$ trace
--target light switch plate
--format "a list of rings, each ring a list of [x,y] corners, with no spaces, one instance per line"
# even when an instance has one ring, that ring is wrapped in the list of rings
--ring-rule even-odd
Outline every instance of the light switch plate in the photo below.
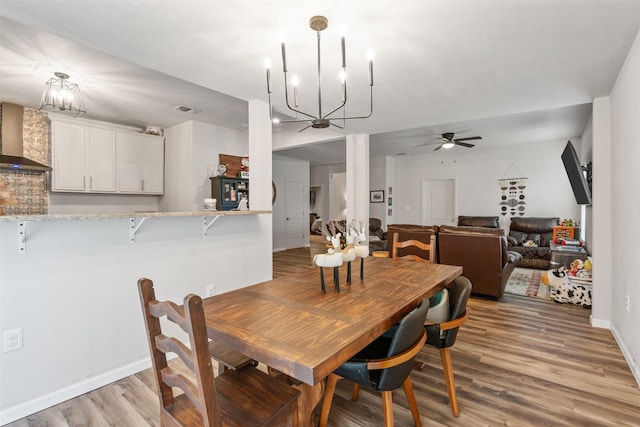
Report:
[[[14,329],[16,330],[5,331],[3,334],[3,352],[10,352],[22,349],[23,345],[22,334],[22,329]]]

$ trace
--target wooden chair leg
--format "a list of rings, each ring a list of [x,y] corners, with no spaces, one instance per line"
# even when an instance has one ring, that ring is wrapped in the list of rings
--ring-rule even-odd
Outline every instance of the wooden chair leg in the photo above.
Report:
[[[459,417],[459,410],[456,391],[451,358],[449,348],[441,348],[440,351],[441,360],[449,397],[451,409],[454,416]]]
[[[384,427],[394,427],[393,414],[392,391],[383,391],[382,394],[383,407],[384,421]]]
[[[331,373],[327,379],[323,401],[320,414],[319,427],[326,427],[333,397],[335,390],[337,382],[340,378],[338,375]]]
[[[219,375],[220,375],[225,372],[228,368],[227,366],[222,363],[223,362],[218,361],[217,377]]]
[[[415,395],[409,375],[403,384],[403,387],[405,392],[414,421],[416,427],[421,427],[421,422],[418,408],[416,400]]]
[[[359,384],[355,383],[353,384],[352,395],[352,399],[353,401],[357,401],[358,400],[360,387]]]

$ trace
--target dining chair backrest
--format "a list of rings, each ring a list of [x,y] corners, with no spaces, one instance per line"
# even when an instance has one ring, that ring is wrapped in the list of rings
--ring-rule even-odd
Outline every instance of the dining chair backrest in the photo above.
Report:
[[[418,261],[434,263],[435,260],[436,234],[431,235],[428,243],[416,240],[412,240],[399,241],[399,233],[394,233],[392,241],[392,245],[391,258],[403,258]],[[403,249],[413,247],[418,251],[419,255],[415,254],[408,254],[403,256],[399,255],[399,249]]]
[[[424,324],[429,306],[428,297],[419,306],[409,313],[401,320],[393,337],[387,353],[387,359],[399,354],[412,347],[420,338],[424,330]],[[401,387],[406,378],[409,374],[413,366],[413,358],[402,363],[383,370],[378,381],[378,390],[392,390]]]
[[[468,312],[467,303],[473,286],[467,277],[459,276],[448,290],[449,296],[450,313],[447,321],[437,323],[427,320],[425,327],[428,333],[427,344],[440,348],[444,348],[451,347],[455,343],[458,332],[460,326],[465,323],[468,317]]]
[[[450,316],[450,322],[460,318],[467,312],[467,305],[472,289],[472,284],[469,279],[463,276],[460,276],[455,279],[453,286],[449,290]],[[451,329],[445,330],[444,345],[446,347],[452,346],[455,342],[459,330],[459,326]]]
[[[209,427],[217,426],[221,424],[212,363],[208,348],[208,342],[201,297],[189,293],[184,299],[184,309],[170,301],[156,301],[152,280],[142,278],[138,282],[139,291],[144,315],[154,372],[158,386],[161,406],[161,425],[198,425],[190,420],[196,420],[200,414],[200,424]],[[161,317],[166,317],[180,327],[189,337],[189,348],[177,338],[163,334],[160,321]],[[175,353],[194,374],[195,382],[168,366],[166,353]],[[172,386],[180,389],[185,393],[177,397],[173,395]]]

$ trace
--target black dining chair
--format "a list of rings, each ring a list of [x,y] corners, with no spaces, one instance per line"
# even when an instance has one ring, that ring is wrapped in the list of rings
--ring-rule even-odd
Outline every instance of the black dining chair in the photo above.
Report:
[[[439,323],[432,323],[427,320],[425,324],[425,328],[427,332],[427,344],[439,349],[441,358],[442,365],[452,412],[455,417],[459,416],[459,410],[453,372],[450,349],[455,343],[460,326],[467,321],[468,317],[467,303],[471,292],[472,286],[471,282],[465,277],[461,276],[455,279],[454,283],[449,290],[450,317],[448,321]]]
[[[422,348],[426,340],[426,332],[424,326],[428,308],[428,298],[419,306],[404,317],[399,324],[395,333],[391,336],[383,335],[374,341],[328,376],[323,404],[321,409],[319,427],[326,427],[333,397],[338,379],[346,379],[354,382],[353,400],[357,399],[360,386],[370,390],[381,392],[383,403],[384,422],[386,426],[393,426],[392,392],[402,386],[405,392],[414,421],[416,426],[421,426],[420,418],[410,377],[415,356]]]

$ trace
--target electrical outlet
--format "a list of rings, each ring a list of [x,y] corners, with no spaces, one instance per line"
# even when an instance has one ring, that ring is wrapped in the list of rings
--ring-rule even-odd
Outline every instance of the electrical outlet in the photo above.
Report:
[[[215,286],[212,284],[211,284],[206,287],[206,297],[210,297],[215,295]]]
[[[627,295],[625,297],[625,302],[624,304],[626,311],[630,312],[630,297],[631,296]]]
[[[3,351],[5,353],[22,349],[23,345],[22,334],[22,329],[14,329],[16,330],[5,331],[3,334]]]

